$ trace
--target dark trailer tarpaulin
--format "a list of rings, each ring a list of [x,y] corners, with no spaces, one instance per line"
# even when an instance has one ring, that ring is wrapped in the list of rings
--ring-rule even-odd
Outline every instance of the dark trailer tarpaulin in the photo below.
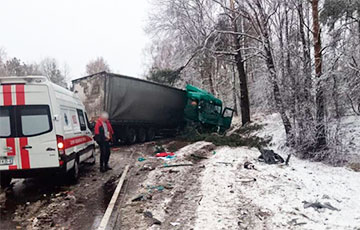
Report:
[[[162,135],[167,133],[172,135],[177,132],[179,128],[184,125],[184,110],[186,102],[186,92],[182,90],[136,78],[104,72],[100,72],[89,76],[73,80],[73,89],[81,99],[85,105],[89,119],[92,121],[96,121],[102,111],[107,111],[115,132],[114,139],[115,142],[124,141],[130,144],[137,142],[141,142],[153,140],[156,135]]]
[[[186,92],[182,90],[134,78],[113,74],[109,74],[105,81],[105,110],[108,111],[110,119],[114,124],[125,123],[133,123],[154,124],[161,127],[173,128],[179,125],[183,122],[183,116],[186,99]]]

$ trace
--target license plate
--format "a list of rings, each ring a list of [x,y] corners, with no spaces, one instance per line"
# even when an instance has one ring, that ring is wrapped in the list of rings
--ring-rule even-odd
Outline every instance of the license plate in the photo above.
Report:
[[[0,165],[12,165],[13,163],[13,158],[7,157],[0,157]]]

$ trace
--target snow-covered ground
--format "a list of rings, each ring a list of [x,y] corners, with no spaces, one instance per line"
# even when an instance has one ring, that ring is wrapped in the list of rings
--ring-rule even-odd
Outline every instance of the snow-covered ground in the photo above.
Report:
[[[336,146],[329,146],[332,148],[337,148],[338,150],[337,154],[338,154],[337,158],[342,159],[340,158],[346,159],[346,162],[351,163],[360,163],[360,116],[352,115],[348,115],[340,119],[340,128],[338,134],[337,133],[339,143],[337,143]],[[259,132],[258,135],[263,137],[266,136],[272,136],[271,148],[280,153],[286,155],[294,150],[285,147],[285,132],[279,114],[276,113],[268,115],[258,115],[253,118],[254,122],[266,125],[265,126],[264,129]],[[328,131],[330,136],[332,137],[335,135],[334,131],[337,124],[334,122],[330,122],[328,125]],[[240,123],[239,119],[235,118],[235,124]],[[331,143],[330,145],[334,145],[336,144]]]
[[[194,229],[235,229],[242,223],[241,212],[242,207],[251,205],[256,207],[246,211],[260,216],[257,222],[262,221],[262,226],[257,223],[250,223],[258,227],[258,229],[360,229],[360,178],[359,173],[340,167],[335,168],[321,163],[316,163],[292,158],[289,166],[267,165],[256,160],[260,153],[255,149],[222,147],[207,165],[202,178],[202,190],[203,199],[197,211],[198,218]],[[304,202],[319,202],[323,204],[329,203],[340,211],[325,209],[317,210],[313,208],[304,208]],[[254,163],[256,170],[244,169],[243,164],[247,161]],[[250,182],[251,178],[255,177],[256,181]]]
[[[241,229],[267,230],[271,229],[318,230],[360,230],[360,173],[354,171],[347,167],[335,167],[322,163],[298,159],[295,155],[291,157],[289,165],[270,165],[257,161],[260,153],[257,149],[244,147],[232,148],[224,146],[216,147],[210,142],[197,142],[188,145],[175,152],[176,157],[169,159],[162,159],[144,155],[147,160],[135,164],[138,169],[136,175],[144,177],[144,181],[133,194],[146,194],[150,197],[138,202],[132,202],[133,196],[129,196],[126,204],[122,209],[126,217],[121,221],[127,221],[129,229],[192,229],[196,230]],[[258,132],[258,136],[272,136],[272,143],[269,147],[285,158],[292,150],[285,146],[285,133],[278,115],[274,115],[258,117],[257,122],[265,124],[265,128]],[[351,136],[354,143],[352,153],[356,153],[359,149],[357,141],[359,129],[357,132],[352,120],[344,121],[343,130],[356,130],[343,135],[346,141]],[[305,206],[316,202],[329,208],[318,209]],[[249,162],[254,165],[255,169],[244,169],[244,162]],[[148,216],[150,212],[162,225],[153,224],[153,219]],[[186,163],[188,166],[170,168],[166,166]],[[206,158],[198,161],[193,159],[194,155]],[[151,166],[148,173],[145,171]]]
[[[257,149],[221,147],[208,162],[201,178],[201,193],[203,197],[200,205],[197,209],[197,217],[194,229],[236,229],[240,228],[255,229],[360,229],[360,174],[344,167],[334,167],[320,163],[301,160],[293,156],[290,161],[289,166],[279,165],[269,165],[258,162],[257,158],[260,154]],[[269,115],[265,120],[266,127],[261,131],[260,135],[271,135],[273,144],[271,148],[284,157],[292,150],[285,148],[285,135],[277,115]],[[304,208],[304,202],[319,202],[324,205],[329,204],[338,210],[308,208]],[[255,169],[245,169],[243,165],[247,161],[254,163]],[[257,181],[250,181],[253,177]],[[355,147],[355,151],[360,149]]]

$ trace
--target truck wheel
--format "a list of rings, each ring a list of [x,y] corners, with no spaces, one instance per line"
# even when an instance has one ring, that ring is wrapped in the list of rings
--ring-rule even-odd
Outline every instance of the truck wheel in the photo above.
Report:
[[[0,175],[0,180],[1,188],[3,189],[7,188],[10,184],[12,179],[9,175]]]
[[[137,137],[137,141],[140,143],[142,143],[146,141],[146,130],[143,128],[139,128],[138,130]]]
[[[150,127],[147,131],[146,135],[146,139],[147,141],[151,141],[154,140],[155,136],[155,129],[151,128]]]
[[[135,143],[137,138],[136,136],[136,132],[134,128],[128,128],[126,134],[126,143],[129,144],[133,144]]]
[[[115,146],[119,146],[120,144],[120,139],[119,134],[114,134],[112,138],[112,145]]]
[[[69,178],[71,181],[72,182],[77,182],[79,178],[79,164],[78,159],[75,159],[73,168],[68,172],[69,174],[68,173]]]

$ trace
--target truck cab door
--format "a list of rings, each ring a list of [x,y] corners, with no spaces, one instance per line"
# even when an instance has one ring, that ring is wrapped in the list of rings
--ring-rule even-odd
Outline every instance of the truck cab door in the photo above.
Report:
[[[223,112],[222,117],[222,125],[221,125],[225,130],[230,128],[234,112],[234,109],[226,107]]]

